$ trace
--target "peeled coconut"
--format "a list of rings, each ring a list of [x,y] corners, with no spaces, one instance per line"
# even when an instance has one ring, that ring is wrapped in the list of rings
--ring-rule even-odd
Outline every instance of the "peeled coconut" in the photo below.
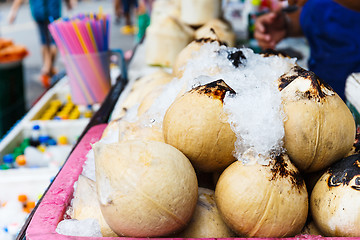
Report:
[[[225,168],[232,163],[235,159],[232,153],[234,150],[234,144],[236,140],[235,133],[231,130],[230,125],[227,121],[227,116],[223,110],[223,100],[226,93],[236,94],[222,79],[202,86],[196,87],[175,100],[166,112],[163,122],[163,130],[165,142],[175,147],[184,153],[190,160],[196,169],[206,172],[211,172],[221,170]]]
[[[151,17],[151,23],[154,23],[158,21],[162,21],[163,17],[170,16],[178,19],[180,18],[181,10],[181,5],[180,0],[157,0],[152,3]]]
[[[140,103],[139,108],[138,106],[138,111],[137,115],[140,116],[141,116],[150,109],[153,104],[155,101],[163,92],[165,85],[162,85],[153,90],[145,96],[144,97]]]
[[[182,49],[189,43],[193,40],[193,30],[173,17],[168,16],[159,21],[155,22],[148,27],[146,31],[145,56],[146,64],[155,66],[172,67],[177,56]]]
[[[211,36],[213,31],[214,32],[215,32],[217,36],[218,36],[220,41],[225,43],[230,47],[234,47],[236,44],[236,36],[230,24],[229,23],[217,18],[211,20],[206,23],[201,27],[195,31],[195,39],[207,38]]]
[[[93,145],[95,156],[96,178],[96,186],[102,213],[106,221],[113,231],[121,236],[138,237],[159,237],[175,233],[182,230],[190,220],[196,206],[198,186],[195,172],[190,162],[180,151],[169,145],[161,142],[134,140],[120,143],[106,144],[99,142]]]
[[[221,15],[221,5],[222,1],[220,0],[181,0],[181,21],[182,21],[187,24],[194,26],[200,26],[206,23],[210,20],[215,18],[219,18]]]
[[[153,73],[142,77],[136,80],[133,84],[128,94],[124,100],[121,105],[122,110],[114,117],[119,118],[123,117],[127,112],[127,110],[133,107],[141,102],[145,96],[146,96],[156,89],[166,84],[172,80],[173,76],[169,73],[161,69],[159,69]]]
[[[331,166],[323,176],[319,180],[316,184],[312,192],[310,201],[311,213],[315,223],[318,227],[326,236],[337,237],[360,237],[360,231],[359,225],[360,217],[360,154],[356,154],[345,158]]]
[[[181,78],[185,69],[186,66],[189,60],[193,58],[194,54],[199,51],[202,46],[207,43],[217,42],[220,45],[224,44],[219,40],[219,39],[215,32],[213,32],[206,38],[198,38],[186,46],[177,56],[173,66],[173,75],[179,78]],[[211,72],[210,72],[206,74],[213,75],[216,73],[218,73],[218,69],[213,69],[213,73]]]
[[[156,125],[154,125],[144,124],[141,119],[135,122],[122,121],[119,125],[119,142],[131,140],[148,140],[161,142],[165,142],[164,139],[162,130],[160,126]]]
[[[114,134],[114,131],[116,134],[119,130],[119,125],[121,120],[122,120],[120,117],[119,119],[115,119],[109,122],[105,129],[104,130],[102,134],[101,139],[108,137]]]
[[[106,222],[101,212],[97,194],[96,189],[95,182],[84,176],[80,175],[77,182],[73,200],[72,201],[72,208],[73,210],[71,216],[72,219],[82,220],[89,219],[96,219],[100,226],[101,232],[103,237],[117,237],[118,235],[114,232],[111,229]]]
[[[198,196],[198,200],[196,208],[193,216],[189,224],[184,231],[182,231],[177,237],[184,238],[225,238],[234,237],[234,233],[229,229],[222,219],[216,206],[215,200],[214,191],[206,188],[199,187]]]
[[[312,72],[304,70],[298,66],[294,66],[290,72],[280,77],[279,82],[279,87],[281,91],[284,109],[286,116],[287,116],[284,124],[285,132],[285,147],[290,158],[299,169],[306,172],[314,172],[325,168],[346,155],[350,150],[353,144],[355,137],[355,122],[350,111],[340,97],[327,85]]]
[[[260,161],[249,155],[248,163],[246,165],[241,161],[237,161],[231,164],[221,175],[216,186],[215,193],[216,203],[225,223],[235,232],[239,235],[245,237],[287,237],[296,235],[301,231],[306,222],[308,211],[308,195],[305,184],[299,172],[296,168],[290,161],[287,155],[282,155],[271,160],[270,159],[268,164],[262,163],[263,159],[259,156]]]

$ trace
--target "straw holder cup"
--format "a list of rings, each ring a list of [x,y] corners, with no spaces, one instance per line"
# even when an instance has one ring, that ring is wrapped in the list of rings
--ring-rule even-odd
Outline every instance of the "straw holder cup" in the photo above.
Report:
[[[79,54],[72,54],[62,55],[69,80],[71,95],[74,103],[85,105],[97,103],[101,103],[107,95],[111,87],[110,78],[110,61],[111,51],[100,52]],[[113,50],[116,52],[122,54],[121,50]]]

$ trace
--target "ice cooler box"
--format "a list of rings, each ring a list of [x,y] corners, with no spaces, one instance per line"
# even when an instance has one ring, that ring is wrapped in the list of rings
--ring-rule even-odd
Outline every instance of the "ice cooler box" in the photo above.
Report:
[[[59,222],[64,219],[64,214],[73,197],[74,185],[82,171],[83,164],[86,160],[86,155],[91,148],[91,144],[99,140],[107,124],[101,124],[94,126],[85,134],[69,157],[67,161],[38,206],[26,231],[26,240],[46,240],[50,239],[55,240],[95,239],[108,239],[113,240],[120,239],[129,240],[142,239],[140,238],[116,237],[81,237],[61,235],[56,232],[56,228]],[[293,238],[281,238],[286,240],[299,239],[336,239],[345,240],[345,238],[335,238],[307,235],[299,235]],[[142,238],[145,239],[171,239],[169,238]],[[258,239],[277,239],[275,238],[255,238]],[[359,239],[359,238],[346,238],[346,240]],[[236,239],[247,239],[245,238],[233,238]]]

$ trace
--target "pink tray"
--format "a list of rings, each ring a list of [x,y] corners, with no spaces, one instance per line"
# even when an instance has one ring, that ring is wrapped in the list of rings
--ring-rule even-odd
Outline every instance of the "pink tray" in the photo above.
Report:
[[[26,231],[26,240],[64,240],[87,239],[117,240],[121,239],[126,240],[131,240],[142,239],[140,238],[135,238],[117,237],[113,238],[103,237],[98,238],[94,237],[76,237],[63,235],[59,234],[55,231],[58,223],[62,220],[67,207],[69,205],[73,195],[73,185],[77,180],[82,171],[82,166],[86,159],[86,155],[91,148],[90,144],[99,140],[107,124],[101,124],[91,128],[85,135],[74,150],[61,170],[39,205]],[[360,239],[360,238],[327,238],[319,236],[305,235],[300,235],[293,238],[281,238],[285,240],[304,239],[337,239],[342,240]],[[151,238],[154,239],[160,239],[164,240],[170,238]],[[257,240],[261,240],[266,238],[257,238]],[[246,238],[234,238],[237,239],[242,239],[246,240]],[[267,238],[268,239],[277,239],[275,238]],[[150,238],[142,238],[146,240]]]

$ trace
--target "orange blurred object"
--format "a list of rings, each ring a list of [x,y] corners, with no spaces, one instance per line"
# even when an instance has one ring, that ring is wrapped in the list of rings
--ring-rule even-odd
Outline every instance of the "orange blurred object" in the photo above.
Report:
[[[18,156],[17,156],[15,160],[18,165],[21,166],[22,166],[26,165],[26,159],[24,155],[20,155]]]
[[[18,201],[22,203],[25,203],[27,200],[27,195],[23,194],[19,195],[18,196]]]
[[[36,204],[35,203],[34,201],[28,201],[26,205],[27,208],[30,209],[34,209]]]
[[[14,44],[11,40],[3,38],[0,38],[0,63],[5,63],[10,62],[19,61],[26,57],[28,54],[28,52],[25,46]]]

